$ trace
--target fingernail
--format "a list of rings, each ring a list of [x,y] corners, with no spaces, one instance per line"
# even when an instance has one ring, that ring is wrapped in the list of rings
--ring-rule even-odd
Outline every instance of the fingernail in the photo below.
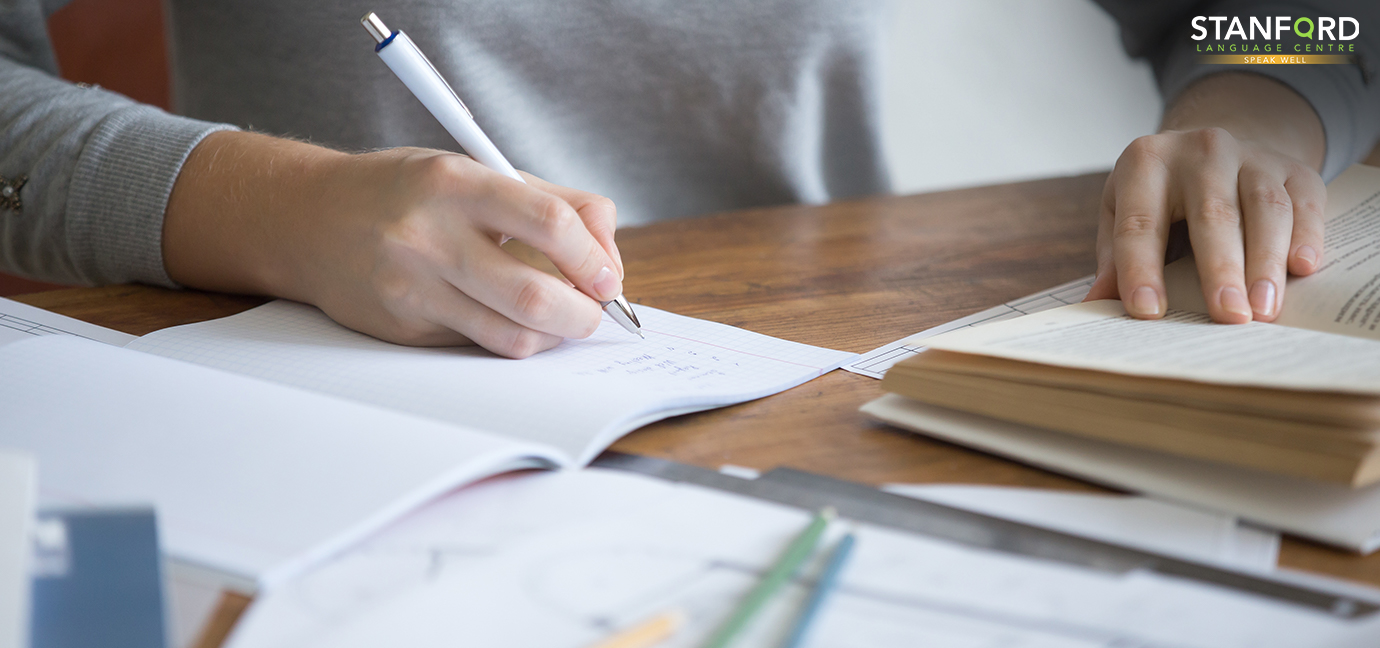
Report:
[[[593,286],[597,296],[602,301],[607,301],[615,299],[619,293],[619,278],[606,266],[601,268],[594,281]]]
[[[1245,296],[1240,290],[1233,286],[1229,286],[1222,289],[1219,294],[1219,303],[1222,309],[1230,313],[1235,314],[1242,315],[1250,319],[1253,315],[1251,307]]]
[[[1277,290],[1274,282],[1267,279],[1260,279],[1252,287],[1249,294],[1251,306],[1255,313],[1261,316],[1268,317],[1273,316],[1276,306]]]
[[[1298,248],[1296,255],[1297,257],[1308,265],[1310,269],[1316,268],[1319,257],[1315,249],[1310,246],[1305,245]]]
[[[1161,304],[1159,296],[1156,290],[1148,286],[1142,286],[1133,291],[1131,301],[1134,312],[1133,314],[1144,316],[1157,315],[1161,314]]]

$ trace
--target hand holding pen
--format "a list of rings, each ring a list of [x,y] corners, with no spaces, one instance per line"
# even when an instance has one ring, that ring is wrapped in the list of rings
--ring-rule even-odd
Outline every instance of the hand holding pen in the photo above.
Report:
[[[210,134],[192,153],[173,192],[164,226],[165,260],[172,280],[201,289],[281,297],[315,305],[340,324],[386,341],[417,346],[479,345],[499,355],[520,359],[555,346],[565,339],[591,336],[602,320],[600,301],[615,299],[621,291],[621,265],[613,240],[615,210],[606,198],[527,177],[523,184],[488,169],[466,156],[434,150],[401,147],[355,155],[245,131]],[[576,287],[520,261],[499,246],[504,234],[516,236],[547,255]]]
[[[369,12],[360,21],[377,43],[375,51],[404,84],[465,150],[471,157],[490,169],[520,182],[526,181],[479,127],[468,109],[445,80],[405,33],[388,29],[375,13]],[[628,331],[641,336],[640,325],[630,306],[620,293],[613,294],[605,289],[611,268],[605,266],[599,270],[593,284],[586,286],[572,280],[579,288],[599,301],[605,312]],[[559,213],[552,213],[556,232],[543,232],[541,238],[553,238],[575,224],[561,224]],[[617,254],[612,242],[612,224],[608,228],[608,247]],[[542,246],[519,236],[523,240],[546,253]],[[565,272],[559,259],[551,257],[559,269]]]
[[[565,338],[586,338],[600,326],[602,303],[637,327],[621,301],[623,267],[614,240],[616,214],[613,204],[602,196],[555,185],[510,169],[494,170],[478,158],[442,151],[402,147],[353,155],[304,142],[241,131],[221,131],[206,136],[185,160],[168,201],[162,229],[163,264],[172,282],[204,290],[281,297],[315,305],[340,324],[390,342],[423,346],[479,345],[499,355],[522,358],[555,346]],[[500,247],[505,235],[519,238],[549,257],[572,285],[521,262]],[[458,107],[459,102],[427,63],[426,68]],[[413,100],[398,86],[398,104]],[[399,33],[388,51],[408,40]],[[466,151],[476,155],[481,147],[465,142]]]

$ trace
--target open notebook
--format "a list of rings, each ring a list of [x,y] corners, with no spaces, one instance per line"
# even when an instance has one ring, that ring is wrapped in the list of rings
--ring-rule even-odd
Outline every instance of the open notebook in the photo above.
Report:
[[[660,418],[737,403],[782,391],[836,368],[852,356],[644,307],[638,309],[648,339],[641,341],[607,319],[595,335],[524,360],[501,359],[474,348],[420,349],[391,345],[340,327],[314,308],[290,302],[274,302],[230,318],[159,331],[118,348],[73,335],[31,336],[0,346],[0,447],[24,448],[40,457],[40,496],[47,502],[155,502],[170,555],[270,587],[442,492],[494,474],[519,468],[583,465],[623,434]]]
[[[314,307],[280,300],[232,317],[157,331],[128,344],[128,348],[229,371],[556,447],[574,463],[585,464],[622,435],[650,422],[680,414],[728,405],[777,393],[841,366],[852,354],[812,347],[647,307],[638,307],[646,340],[627,333],[607,318],[591,338],[571,342],[519,362],[498,357],[476,347],[412,348],[383,342],[339,326]]]

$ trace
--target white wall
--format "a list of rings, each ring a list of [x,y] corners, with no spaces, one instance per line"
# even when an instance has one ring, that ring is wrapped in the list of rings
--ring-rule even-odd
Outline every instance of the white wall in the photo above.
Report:
[[[1125,56],[1115,22],[1089,0],[893,0],[883,112],[883,128],[896,193],[908,193],[1110,169],[1123,148],[1134,138],[1154,131],[1160,115],[1160,101],[1148,66]]]

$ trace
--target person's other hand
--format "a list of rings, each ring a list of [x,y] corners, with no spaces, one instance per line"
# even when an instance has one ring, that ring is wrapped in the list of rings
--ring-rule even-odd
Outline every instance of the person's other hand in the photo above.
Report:
[[[1121,297],[1128,313],[1139,318],[1161,318],[1168,307],[1163,272],[1170,225],[1185,219],[1205,298],[1212,319],[1225,323],[1275,320],[1282,306],[1286,274],[1307,275],[1319,268],[1323,252],[1323,212],[1327,194],[1319,173],[1325,146],[1321,125],[1312,107],[1290,89],[1266,77],[1247,74],[1224,74],[1208,77],[1186,90],[1167,112],[1163,132],[1135,140],[1121,155],[1105,186],[1100,210],[1097,278],[1087,300]]]
[[[498,174],[462,155],[430,150],[401,148],[351,156],[304,144],[244,133],[217,133],[194,150],[174,188],[164,226],[164,259],[170,278],[185,285],[216,290],[274,295],[314,304],[339,323],[384,340],[426,346],[477,344],[499,355],[522,358],[557,345],[564,338],[586,338],[598,327],[602,314],[598,300],[608,301],[621,293],[622,263],[614,242],[615,208],[606,198],[527,177],[528,185]],[[499,248],[505,233],[544,253],[570,282],[537,270]]]

